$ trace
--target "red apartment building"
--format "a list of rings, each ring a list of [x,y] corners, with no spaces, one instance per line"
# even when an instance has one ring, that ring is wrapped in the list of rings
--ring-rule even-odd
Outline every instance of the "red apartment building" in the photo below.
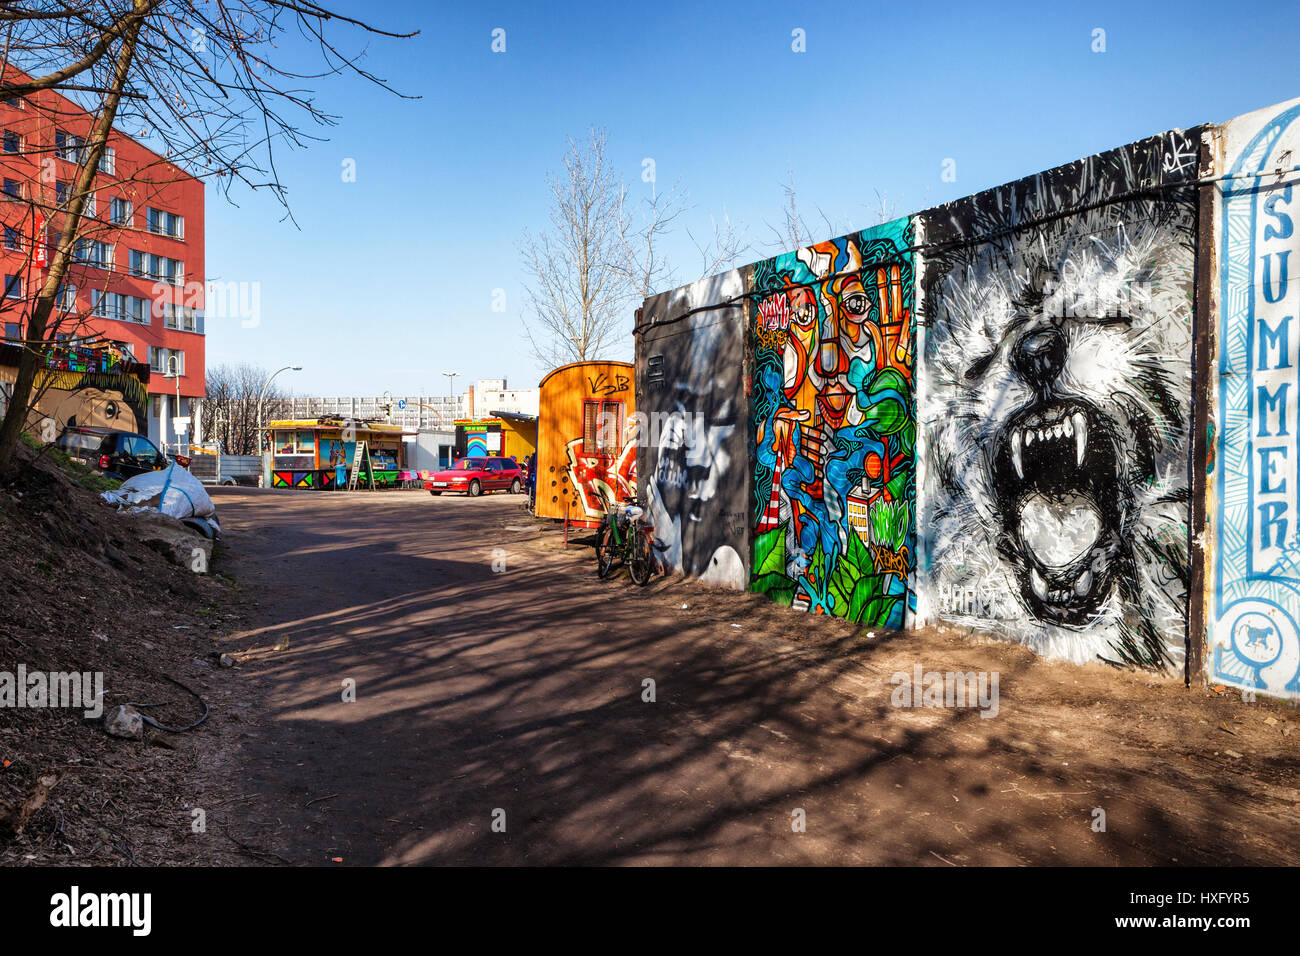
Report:
[[[94,200],[85,211],[76,257],[59,299],[62,335],[78,339],[94,334],[124,345],[137,360],[150,363],[148,430],[155,442],[176,441],[173,416],[197,416],[197,401],[204,395],[204,183],[115,128],[96,175]],[[6,341],[21,340],[28,312],[45,280],[46,265],[62,223],[59,210],[76,178],[79,158],[94,117],[57,92],[41,91],[21,100],[0,103],[0,221],[4,231],[0,254],[4,285],[0,309]],[[6,66],[6,81],[22,75]]]

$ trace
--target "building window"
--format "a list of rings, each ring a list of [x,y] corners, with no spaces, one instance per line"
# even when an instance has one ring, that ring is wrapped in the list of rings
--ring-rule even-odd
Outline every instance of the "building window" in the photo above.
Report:
[[[112,269],[114,261],[114,245],[97,240],[77,239],[74,248],[74,262],[108,270]]]
[[[274,454],[278,456],[315,454],[315,432],[309,431],[275,430],[273,434],[273,442]]]
[[[149,299],[104,291],[94,292],[94,313],[101,317],[146,325],[150,325]]]
[[[4,226],[4,247],[8,250],[17,250],[21,248],[21,239],[19,231],[15,227],[9,226]]]
[[[21,140],[19,134],[10,130],[3,130],[3,151],[7,153],[19,153],[21,149]]]
[[[22,277],[18,275],[5,274],[4,296],[9,298],[20,299],[23,297],[22,285]]]
[[[22,199],[22,187],[20,182],[16,180],[5,178],[3,181],[3,193],[6,198],[15,199]]]
[[[67,205],[71,197],[72,184],[64,182],[56,182],[55,187],[55,191],[56,205],[61,207]]]
[[[160,372],[165,374],[173,371],[173,366],[176,373],[184,376],[184,351],[150,346],[149,350],[150,366],[152,371]]]
[[[65,285],[60,287],[56,295],[56,303],[59,308],[65,311],[75,311],[76,307],[76,286]]]
[[[182,216],[151,207],[146,207],[147,228],[149,232],[165,235],[180,239],[184,237],[184,220]]]
[[[111,174],[115,174],[115,150],[111,147],[106,147],[100,159],[98,167],[99,171]]]
[[[81,156],[84,145],[84,138],[66,132],[62,130],[56,130],[55,137],[55,152],[58,157],[67,161],[77,163],[81,163]]]
[[[11,342],[17,342],[20,338],[20,328],[19,323],[9,322],[4,325],[5,333],[5,338]]]
[[[119,294],[98,290],[92,290],[92,308],[93,314],[100,317],[118,320],[122,319],[122,298]]]
[[[184,269],[183,262],[165,257],[130,249],[130,263],[129,270],[132,275],[146,277],[178,285],[184,285]]]
[[[114,225],[133,226],[133,210],[131,201],[120,197],[112,199],[110,205],[110,220]]]
[[[154,279],[171,283],[177,285],[184,285],[184,267],[181,261],[161,256],[154,255],[151,273]]]
[[[146,325],[151,324],[149,301],[143,297],[131,296],[125,296],[124,301],[127,320]]]
[[[70,204],[73,198],[74,186],[70,183],[56,182],[55,192],[56,196],[56,205],[61,207]],[[95,195],[92,191],[86,196],[82,211],[83,217],[95,218],[97,205]]]
[[[191,332],[196,330],[195,311],[192,307],[187,307],[171,303],[163,303],[164,323],[167,328]]]

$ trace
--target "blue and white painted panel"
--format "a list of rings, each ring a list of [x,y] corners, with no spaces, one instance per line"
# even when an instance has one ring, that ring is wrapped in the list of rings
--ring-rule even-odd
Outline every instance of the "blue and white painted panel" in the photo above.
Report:
[[[1211,681],[1271,696],[1300,697],[1300,422],[1296,419],[1300,391],[1300,330],[1295,321],[1300,301],[1300,172],[1300,103],[1300,98],[1237,118],[1219,128],[1217,148],[1224,179],[1216,185],[1215,232],[1217,262],[1218,348],[1215,468],[1217,503],[1212,525],[1215,540],[1208,672]]]

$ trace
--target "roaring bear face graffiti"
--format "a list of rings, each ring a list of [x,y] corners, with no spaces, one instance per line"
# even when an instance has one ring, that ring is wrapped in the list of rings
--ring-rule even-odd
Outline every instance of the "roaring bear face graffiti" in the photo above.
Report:
[[[1174,231],[1152,225],[1119,232],[1109,245],[1092,232],[1048,259],[1041,247],[968,263],[966,269],[942,280],[932,292],[939,311],[933,338],[940,403],[929,414],[937,483],[934,531],[935,564],[941,577],[963,567],[1018,638],[1045,652],[1082,661],[1098,657],[1168,667],[1181,650],[1186,594],[1187,438],[1191,259]]]
[[[1155,481],[1154,418],[1129,403],[1109,401],[1089,388],[1087,366],[1096,347],[1119,356],[1127,345],[1107,322],[1090,316],[1077,321],[1054,322],[1040,317],[1010,331],[1009,365],[1025,392],[1025,399],[1002,423],[988,460],[999,524],[998,549],[1016,572],[1021,598],[1035,618],[1058,625],[1083,626],[1094,620],[1112,593],[1137,503],[1133,482],[1148,484]],[[1145,379],[1146,395],[1160,395],[1166,388],[1158,376]]]

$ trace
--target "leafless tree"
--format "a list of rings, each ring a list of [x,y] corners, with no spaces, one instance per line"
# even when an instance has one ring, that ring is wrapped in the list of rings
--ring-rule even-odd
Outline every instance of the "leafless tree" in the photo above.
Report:
[[[676,285],[676,271],[669,263],[663,245],[674,224],[688,209],[688,198],[680,183],[674,183],[669,189],[660,191],[652,188],[650,194],[637,201],[630,201],[628,186],[620,186],[618,213],[618,243],[622,256],[617,269],[629,286],[632,300],[642,300],[657,292]]]
[[[41,287],[25,293],[23,352],[0,433],[0,474],[13,467],[15,446],[26,418],[38,372],[56,341],[55,300],[75,264],[86,230],[87,205],[105,174],[104,161],[119,126],[160,154],[159,166],[214,178],[228,197],[234,184],[271,191],[288,208],[286,190],[276,170],[276,150],[321,139],[303,127],[327,127],[337,120],[315,103],[311,82],[333,74],[352,73],[387,89],[387,83],[361,65],[361,55],[342,52],[333,34],[339,25],[370,36],[411,37],[379,29],[311,0],[37,0],[0,7],[3,55],[0,59],[0,101],[29,98],[33,109],[65,111],[63,95],[92,114],[91,126],[73,150],[77,170],[57,204],[45,198],[9,197],[28,204],[55,235]],[[295,58],[283,49],[296,33],[317,49],[321,64],[309,73],[288,65]]]
[[[289,394],[272,383],[263,397],[262,391],[270,373],[266,368],[252,364],[245,363],[237,365],[223,364],[206,370],[206,397],[200,408],[204,435],[219,443],[222,453],[236,455],[256,454],[259,450],[258,425],[285,416],[289,407]],[[259,399],[262,406],[259,412]]]
[[[752,244],[746,236],[743,227],[733,221],[724,208],[721,217],[710,217],[711,232],[701,241],[688,229],[687,234],[695,246],[700,258],[701,268],[698,278],[702,279],[736,267],[754,250]]]
[[[525,333],[536,359],[547,369],[572,362],[603,358],[619,334],[630,295],[620,234],[622,187],[606,158],[606,132],[593,127],[582,141],[570,138],[562,172],[546,177],[551,201],[548,229],[536,234],[526,230],[521,243],[524,270],[530,278],[525,294],[532,321],[525,320]]]
[[[561,175],[547,177],[551,201],[550,228],[538,235],[525,230],[520,249],[528,279],[525,333],[535,356],[546,370],[566,363],[603,358],[615,350],[631,351],[631,310],[646,298],[676,285],[678,273],[667,254],[666,242],[691,207],[689,195],[679,182],[634,200],[629,186],[614,173],[606,155],[607,135],[603,129],[592,129],[582,141],[570,140]],[[750,248],[742,229],[725,214],[710,219],[711,233],[700,237],[686,230],[700,257],[701,278],[734,266]]]
[[[877,189],[874,192],[874,202],[863,204],[867,210],[868,218],[864,227],[877,225],[889,222],[899,217],[899,205],[897,201],[889,198],[888,192]]]
[[[800,249],[820,240],[835,238],[890,221],[898,217],[898,202],[889,199],[888,194],[876,189],[874,202],[860,204],[867,210],[864,221],[854,223],[848,216],[838,217],[829,215],[819,206],[815,208],[821,223],[820,236],[815,236],[800,211],[793,172],[787,170],[787,181],[781,185],[783,199],[781,223],[766,223],[774,241],[768,247],[784,253]]]
[[[781,185],[784,200],[781,208],[782,218],[779,224],[765,223],[775,239],[774,246],[780,251],[789,251],[802,248],[810,241],[811,231],[800,213],[798,205],[793,171],[788,169],[786,182]]]

